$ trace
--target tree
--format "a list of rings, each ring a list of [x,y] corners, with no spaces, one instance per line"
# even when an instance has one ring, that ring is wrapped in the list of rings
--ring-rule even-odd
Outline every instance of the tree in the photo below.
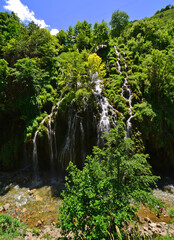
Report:
[[[158,104],[159,103],[161,99],[161,105],[164,100],[164,96],[169,99],[171,99],[168,101],[174,102],[174,96],[173,92],[174,86],[173,81],[174,83],[174,59],[173,50],[171,50],[167,53],[166,51],[160,51],[156,49],[154,49],[151,54],[147,55],[143,62],[143,69],[146,74],[147,74],[146,89],[145,89],[149,94],[151,99],[158,100]],[[154,99],[154,95],[155,96],[157,97]]]
[[[15,104],[15,108],[20,111],[21,117],[21,118],[27,122],[34,118],[39,112],[40,102],[39,104],[38,98],[37,98],[41,90],[41,89],[47,82],[48,73],[43,70],[39,69],[37,65],[35,60],[29,58],[25,58],[18,60],[10,76],[14,78],[11,84],[13,99],[13,104]]]
[[[89,49],[91,46],[91,34],[92,30],[91,28],[91,24],[90,24],[86,21],[81,22],[79,21],[78,21],[75,26],[74,28],[75,38],[75,42],[79,51],[82,51],[84,49]]]
[[[121,33],[125,28],[128,23],[129,17],[127,13],[126,12],[117,10],[118,11],[113,12],[111,20],[109,24],[111,25],[111,33],[112,37],[119,37]]]
[[[57,34],[56,36],[58,40],[60,45],[65,45],[67,42],[67,34],[64,30],[60,30]]]
[[[103,78],[105,76],[106,72],[104,68],[104,63],[102,63],[102,58],[100,58],[95,52],[94,54],[90,54],[88,58],[88,62],[87,60],[86,65],[87,67],[89,72],[89,76],[92,78],[93,75],[97,73],[98,73],[98,78]]]
[[[1,58],[3,58],[8,62],[9,66],[13,66],[16,60],[20,58],[24,57],[25,48],[24,37],[25,37],[27,32],[26,29],[23,24],[21,24],[19,19],[13,12],[12,14],[6,13],[0,13],[0,54]]]
[[[72,26],[69,26],[68,30],[67,31],[67,46],[70,48],[72,48],[73,44],[74,44],[75,40],[74,30]]]
[[[7,85],[8,69],[8,64],[4,59],[0,59],[0,110],[4,109],[4,106],[5,94],[6,96],[5,91]]]
[[[94,35],[93,40],[96,46],[103,44],[108,44],[109,38],[109,28],[106,22],[102,21],[101,23],[97,23],[97,21],[94,25]]]
[[[42,28],[42,29],[39,28],[38,30],[37,25],[35,26],[36,25],[31,26],[33,25],[30,26],[34,28],[32,30],[28,40],[29,50],[29,54],[28,52],[29,57],[34,58],[39,57],[39,58],[43,56],[43,47],[49,43],[50,42],[52,42],[53,36],[51,35],[49,30],[47,29]],[[30,34],[30,29],[29,28],[29,32]]]
[[[6,85],[6,81],[8,73],[8,64],[4,59],[0,59],[0,92],[4,91],[4,89]]]
[[[70,92],[71,90],[76,91],[78,87],[78,83],[79,84],[81,85],[86,77],[85,60],[87,59],[84,59],[84,54],[77,51],[73,51],[75,52],[69,52],[65,53],[65,52],[60,55],[58,59],[60,68],[60,75],[59,87],[60,85],[63,91],[69,90]]]
[[[74,235],[74,239],[118,239],[118,235],[122,227],[124,222],[134,219],[137,208],[140,202],[144,204],[148,204],[152,205],[156,203],[156,199],[152,195],[151,185],[155,184],[157,177],[152,175],[150,166],[147,161],[147,155],[135,153],[134,142],[130,139],[125,137],[124,123],[122,121],[118,121],[116,128],[111,130],[110,133],[105,135],[104,138],[106,142],[105,147],[101,149],[95,146],[93,151],[94,155],[87,157],[84,167],[81,171],[77,167],[71,163],[68,168],[68,175],[66,178],[66,189],[63,193],[63,204],[60,208],[60,212],[61,214],[59,218],[63,236],[67,236],[70,231],[72,231]]]

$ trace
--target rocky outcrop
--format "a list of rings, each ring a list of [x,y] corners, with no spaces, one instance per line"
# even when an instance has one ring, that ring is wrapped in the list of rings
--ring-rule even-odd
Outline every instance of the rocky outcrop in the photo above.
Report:
[[[155,223],[150,221],[146,221],[141,227],[140,225],[140,234],[141,236],[146,238],[147,237],[153,236],[154,237],[161,236],[165,236],[169,235],[170,236],[174,236],[174,223],[170,224],[168,224],[164,222],[157,222]]]
[[[168,224],[164,222],[152,222],[150,218],[146,217],[143,222],[144,223],[137,223],[134,225],[127,225],[129,226],[125,229],[126,235],[133,239],[136,239],[132,237],[139,236],[144,240],[149,239],[156,237],[161,236],[163,237],[166,236],[174,237],[174,223]]]

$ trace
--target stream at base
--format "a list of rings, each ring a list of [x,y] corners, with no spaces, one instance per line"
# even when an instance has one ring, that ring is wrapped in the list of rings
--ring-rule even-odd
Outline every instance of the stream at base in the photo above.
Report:
[[[44,181],[40,180],[39,184],[34,185],[32,179],[32,174],[30,173],[23,174],[13,173],[0,173],[0,212],[6,213],[18,219],[25,224],[31,227],[37,227],[41,228],[47,225],[53,225],[57,223],[58,211],[58,207],[61,203],[60,193],[64,188],[64,183],[61,179],[59,180],[55,179],[54,184],[52,178],[45,173],[42,173],[42,177]],[[5,206],[5,209],[2,207]]]
[[[20,173],[0,173],[0,212],[6,213],[18,219],[29,226],[33,227],[33,226],[41,228],[50,225],[57,223],[58,210],[58,206],[60,206],[62,201],[60,195],[61,192],[64,188],[64,184],[63,180],[56,180],[53,185],[52,179],[44,173],[42,174],[44,181],[40,186],[34,186],[32,182],[32,177],[31,173]],[[167,204],[168,208],[171,206],[174,206],[174,185],[169,184],[163,187],[163,190],[157,189],[153,190],[156,197],[162,200]],[[138,215],[140,219],[144,219],[145,217],[149,217],[152,221],[159,222],[164,222],[168,223],[170,219],[167,211],[159,218],[147,208],[142,206],[139,211]],[[2,210],[2,206],[7,205],[7,210]]]

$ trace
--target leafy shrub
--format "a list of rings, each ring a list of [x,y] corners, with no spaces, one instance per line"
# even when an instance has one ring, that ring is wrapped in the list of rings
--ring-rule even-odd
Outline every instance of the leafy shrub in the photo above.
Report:
[[[134,107],[136,112],[135,116],[137,117],[140,122],[142,122],[144,119],[145,118],[149,119],[151,122],[156,116],[156,115],[152,108],[151,104],[148,103],[148,102],[144,102],[140,104],[135,104]]]
[[[132,72],[135,73],[133,72],[138,72],[139,71],[139,67],[136,65],[132,65]]]
[[[174,207],[170,207],[169,211],[169,215],[172,220],[170,221],[173,222],[174,222]]]
[[[88,92],[86,88],[82,88],[78,90],[77,91],[75,94],[75,100],[78,106],[80,106],[82,109],[85,105],[85,103],[86,105],[91,95],[89,91]]]
[[[25,226],[22,224],[16,219],[14,219],[10,216],[6,214],[0,214],[0,236],[3,235],[9,235],[14,236],[14,237],[19,235],[21,234],[21,230],[24,231],[25,231]]]
[[[159,236],[155,238],[152,239],[155,240],[173,240],[173,237],[169,236],[165,236],[161,237],[163,236]]]
[[[34,119],[30,124],[30,125],[27,126],[26,132],[26,136],[25,140],[27,141],[29,139],[39,126],[40,123],[47,114],[45,111],[44,113],[43,113],[39,116]]]
[[[71,230],[74,235],[74,239],[121,239],[123,222],[130,221],[135,218],[135,213],[140,203],[147,204],[152,207],[158,202],[153,196],[150,186],[154,184],[158,177],[152,176],[151,168],[146,159],[147,155],[135,153],[135,149],[132,140],[125,137],[124,123],[119,121],[115,129],[112,129],[109,134],[104,135],[104,139],[106,143],[103,149],[96,147],[93,149],[94,156],[88,156],[83,169],[79,170],[71,161],[68,168],[69,175],[66,178],[66,189],[63,193],[63,204],[60,208],[60,212],[61,214],[59,218],[63,236],[67,237],[67,236]]]

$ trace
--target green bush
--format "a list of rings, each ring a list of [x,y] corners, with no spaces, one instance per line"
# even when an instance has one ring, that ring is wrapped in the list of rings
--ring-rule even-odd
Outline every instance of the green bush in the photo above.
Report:
[[[173,240],[173,237],[167,236],[161,237],[163,236],[158,236],[160,237],[153,238],[153,240]]]
[[[63,236],[67,237],[68,233],[72,231],[74,235],[74,239],[121,239],[123,223],[129,221],[134,220],[136,211],[140,203],[147,204],[151,207],[157,204],[157,200],[153,197],[151,187],[158,178],[152,175],[151,168],[146,159],[147,155],[135,153],[135,149],[132,140],[128,138],[125,138],[124,122],[118,122],[116,128],[111,130],[110,133],[105,135],[104,139],[106,143],[104,148],[102,149],[95,147],[93,151],[94,155],[87,157],[83,170],[79,170],[73,163],[70,163],[68,169],[68,177],[66,177],[66,189],[63,193],[63,204],[60,208],[60,213],[59,221]]]
[[[16,219],[14,219],[10,216],[6,214],[0,214],[0,236],[5,235],[9,235],[14,237],[17,236],[22,235],[25,231],[25,226],[22,224]]]
[[[174,207],[170,207],[169,211],[169,215],[172,220],[170,221],[173,222],[174,222]]]

